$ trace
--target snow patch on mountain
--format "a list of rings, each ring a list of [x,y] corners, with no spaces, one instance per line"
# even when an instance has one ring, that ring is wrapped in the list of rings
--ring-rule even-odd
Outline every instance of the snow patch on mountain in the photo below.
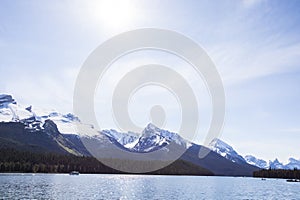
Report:
[[[175,133],[165,130],[161,129],[150,123],[146,127],[142,132],[141,134],[131,132],[123,133],[117,131],[112,129],[110,130],[104,130],[100,132],[112,138],[124,147],[131,151],[138,152],[149,152],[157,150],[163,148],[172,142],[174,142],[179,145],[184,145],[184,147],[188,148],[190,143],[185,140],[179,135]]]
[[[109,129],[111,130],[103,130],[100,132],[110,137],[115,139],[118,143],[127,148],[131,148],[135,146],[138,141],[138,137],[139,138],[137,133],[130,132],[124,133],[119,132],[113,129]]]
[[[13,99],[11,95],[2,94],[1,96],[0,94],[0,122],[4,122],[17,121],[27,119],[33,117],[33,114],[28,110],[24,107],[17,104],[17,102]]]
[[[269,161],[269,168],[274,169],[284,169],[284,165],[280,162],[279,161],[277,158],[273,161]]]
[[[300,169],[300,160],[295,159],[293,158],[289,158],[289,163],[284,166],[286,169],[296,169],[294,168]]]
[[[209,145],[209,148],[220,155],[233,162],[241,163],[245,163],[245,162],[251,165],[253,165],[263,169],[269,169],[267,168],[276,169],[293,169],[295,168],[300,169],[300,160],[299,160],[292,158],[289,159],[289,163],[285,165],[282,163],[277,159],[268,162],[262,159],[259,159],[254,156],[250,155],[245,155],[247,156],[243,157],[236,152],[232,147],[223,141],[219,139],[215,138]]]
[[[269,164],[265,161],[261,159],[259,159],[251,155],[246,155],[244,158],[248,164],[250,164],[258,167],[263,169],[267,169],[269,168]]]
[[[70,113],[66,114],[62,114],[54,110],[38,109],[31,106],[26,106],[20,105],[13,99],[11,95],[2,94],[0,97],[0,122],[21,122],[27,125],[27,129],[43,129],[43,124],[44,126],[46,120],[51,120],[56,124],[58,129],[60,133],[65,134],[89,135],[89,136],[93,135],[97,135],[100,133],[94,129],[91,125],[81,123],[79,118]]]
[[[295,159],[293,158],[289,158],[289,160],[288,164],[285,165],[282,163],[277,159],[276,159],[273,161],[269,161],[269,168],[274,169],[290,169],[292,170],[296,168],[296,169],[300,169],[300,160]]]
[[[272,161],[266,162],[265,160],[256,158],[256,157],[249,155],[245,156],[245,158],[248,164],[254,165],[263,169],[270,169],[268,168],[275,169],[293,169],[295,168],[300,169],[300,160],[295,159],[293,158],[289,158],[289,162],[286,165],[279,161],[277,158]]]
[[[209,145],[209,148],[220,155],[233,162],[240,163],[246,163],[245,159],[234,150],[233,147],[232,147],[223,141],[217,138],[214,138]]]

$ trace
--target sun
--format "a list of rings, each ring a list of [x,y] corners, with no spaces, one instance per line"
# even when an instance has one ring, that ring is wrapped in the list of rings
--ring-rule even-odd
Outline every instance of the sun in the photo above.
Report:
[[[114,28],[121,27],[125,27],[131,25],[136,18],[137,12],[135,5],[133,1],[125,0],[102,0],[98,1],[93,1],[90,5],[89,11],[93,18],[98,21],[105,27]]]

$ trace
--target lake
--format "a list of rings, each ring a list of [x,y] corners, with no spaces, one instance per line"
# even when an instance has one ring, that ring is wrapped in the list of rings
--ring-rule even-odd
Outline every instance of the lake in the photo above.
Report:
[[[212,177],[190,176],[164,176],[142,175],[100,175],[82,174],[78,176],[71,176],[67,174],[0,174],[0,199],[173,199],[246,199],[300,199],[300,183],[289,183],[282,179],[268,179],[264,181],[258,178],[226,177]]]

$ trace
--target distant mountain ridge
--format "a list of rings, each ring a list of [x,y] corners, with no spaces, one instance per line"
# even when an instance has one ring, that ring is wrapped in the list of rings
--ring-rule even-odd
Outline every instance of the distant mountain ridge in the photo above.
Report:
[[[247,163],[258,167],[264,169],[270,169],[268,168],[275,169],[293,169],[295,168],[300,169],[300,160],[295,159],[293,158],[289,158],[289,163],[285,165],[280,162],[276,159],[273,161],[269,160],[271,161],[268,162],[264,160],[256,158],[256,157],[251,155],[247,155],[244,157],[236,152],[233,148],[233,147],[229,145],[223,141],[219,139],[215,139],[210,143],[209,147],[214,151],[220,155],[234,162],[240,163],[241,162],[247,162]]]

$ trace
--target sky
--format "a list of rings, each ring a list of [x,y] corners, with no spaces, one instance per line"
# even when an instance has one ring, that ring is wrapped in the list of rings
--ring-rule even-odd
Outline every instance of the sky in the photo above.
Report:
[[[290,156],[300,160],[299,144],[300,140],[300,16],[299,10],[300,4],[298,0],[281,1],[277,0],[201,1],[158,0],[120,1],[82,1],[78,0],[48,1],[29,0],[25,1],[0,0],[0,93],[11,94],[21,104],[40,108],[55,109],[64,113],[73,112],[73,94],[77,76],[82,65],[93,50],[110,38],[123,32],[141,28],[159,28],[178,32],[192,39],[204,48],[214,63],[223,81],[226,99],[226,116],[220,138],[231,145],[242,155],[251,154],[266,160],[277,158],[285,163]],[[149,63],[157,63],[171,66],[182,74],[195,91],[199,105],[200,120],[199,135],[194,142],[202,143],[209,125],[211,116],[211,106],[210,97],[201,78],[195,77],[189,66],[174,55],[168,55],[164,52],[143,51],[122,58],[111,66],[101,81],[95,95],[95,111],[100,122],[106,128],[115,128],[108,105],[109,99],[116,84],[123,74],[137,66]],[[164,104],[167,119],[164,128],[175,131],[180,125],[179,108],[174,97],[161,88],[153,86],[140,89],[140,94],[133,95],[129,107],[129,113],[135,123],[141,126],[146,125],[150,119],[148,114],[152,105]]]

